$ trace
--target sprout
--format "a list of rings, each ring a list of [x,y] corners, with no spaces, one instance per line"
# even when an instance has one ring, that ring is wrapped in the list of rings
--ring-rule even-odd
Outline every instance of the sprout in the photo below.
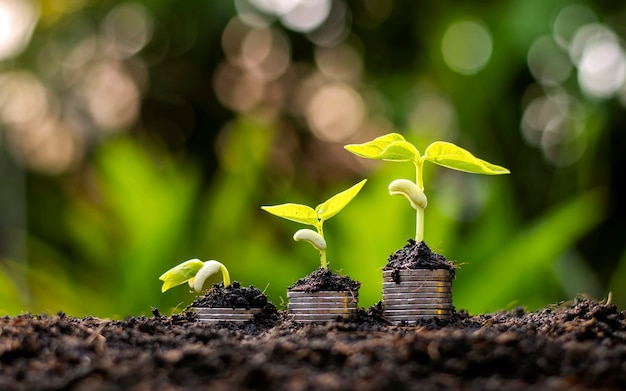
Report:
[[[367,180],[363,180],[350,188],[332,197],[314,209],[305,205],[290,203],[273,206],[262,206],[262,209],[272,214],[285,219],[308,225],[312,225],[316,228],[317,232],[310,229],[303,229],[296,232],[293,238],[297,241],[307,241],[320,252],[320,260],[322,269],[327,269],[328,265],[326,253],[326,243],[323,232],[323,223],[341,211],[358,193],[364,185]]]
[[[497,175],[511,173],[508,169],[487,162],[476,157],[466,150],[451,143],[439,141],[432,143],[427,147],[422,157],[414,145],[406,141],[403,136],[397,133],[391,133],[362,144],[354,144],[346,145],[345,149],[358,156],[364,158],[400,162],[410,161],[416,166],[416,182],[404,179],[394,180],[389,186],[390,195],[402,195],[406,197],[416,211],[416,242],[423,241],[424,211],[427,205],[427,199],[424,192],[423,177],[423,165],[426,160],[435,164],[455,170],[478,174]]]
[[[158,278],[163,281],[162,292],[164,292],[171,288],[185,283],[186,282],[197,292],[201,292],[204,283],[208,277],[221,271],[224,285],[225,287],[230,285],[230,277],[227,268],[220,262],[213,260],[203,262],[198,259],[192,259],[182,263],[169,270]]]

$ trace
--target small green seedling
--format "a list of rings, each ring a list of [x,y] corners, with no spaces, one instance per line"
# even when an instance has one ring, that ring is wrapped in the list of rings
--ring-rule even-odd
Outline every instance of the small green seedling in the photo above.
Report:
[[[362,144],[354,144],[346,145],[345,149],[359,157],[389,161],[401,162],[412,161],[416,168],[416,183],[405,179],[400,179],[392,181],[388,188],[391,195],[403,195],[408,199],[412,207],[417,210],[416,227],[416,239],[418,243],[423,240],[424,220],[424,210],[427,205],[427,199],[424,192],[423,177],[423,166],[425,161],[429,161],[435,164],[452,169],[476,174],[497,175],[511,173],[508,169],[487,162],[476,157],[466,150],[451,143],[439,141],[434,142],[427,147],[422,157],[414,145],[405,140],[401,134],[391,133]]]
[[[184,262],[172,268],[158,278],[163,281],[162,292],[164,292],[171,288],[185,283],[186,282],[197,292],[201,292],[204,283],[209,276],[221,271],[224,285],[224,287],[230,286],[230,276],[228,271],[224,265],[218,261],[212,260],[204,262],[198,259],[193,259]]]
[[[332,197],[314,209],[308,206],[293,203],[289,203],[273,206],[262,206],[262,209],[276,216],[307,225],[311,225],[315,227],[317,232],[310,229],[301,229],[295,233],[293,239],[297,241],[307,241],[320,252],[320,260],[322,269],[327,269],[328,265],[326,253],[326,243],[323,232],[323,226],[324,222],[332,217],[342,210],[359,192],[367,180],[363,180],[350,188]]]

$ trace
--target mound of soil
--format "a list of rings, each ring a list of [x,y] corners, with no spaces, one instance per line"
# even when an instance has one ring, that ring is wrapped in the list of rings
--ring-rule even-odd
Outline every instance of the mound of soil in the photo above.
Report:
[[[298,280],[291,286],[287,290],[296,291],[310,292],[325,291],[347,291],[357,293],[361,284],[347,276],[341,276],[328,269],[319,268],[305,277]]]
[[[267,298],[263,292],[253,286],[246,287],[242,287],[238,281],[233,281],[228,287],[224,287],[222,283],[218,284],[214,284],[210,290],[206,291],[204,295],[199,297],[190,304],[186,309],[189,313],[193,313],[190,308],[197,307],[220,308],[243,308],[247,309],[254,308],[261,308],[262,310],[259,314],[255,314],[255,324],[264,328],[273,327],[280,317],[277,309],[273,303],[268,302]],[[158,310],[153,310],[154,316],[160,316]]]
[[[626,379],[626,314],[613,306],[586,299],[578,299],[566,305],[552,306],[530,314],[521,310],[474,316],[461,311],[446,320],[424,320],[416,327],[387,326],[378,305],[362,311],[353,319],[319,325],[305,325],[288,321],[285,316],[272,328],[260,327],[250,323],[239,326],[222,324],[212,325],[195,322],[190,315],[161,316],[129,318],[123,321],[57,316],[24,315],[0,318],[0,390],[199,390],[265,389],[270,390],[380,390],[384,389],[551,390],[623,389]]]
[[[401,249],[390,255],[388,262],[383,269],[388,270],[415,269],[431,269],[429,270],[442,269],[449,270],[454,278],[456,266],[442,255],[432,252],[430,248],[421,240],[418,244],[414,239],[409,239],[407,244]]]
[[[263,308],[268,302],[267,297],[258,289],[252,286],[248,287],[241,287],[240,282],[234,281],[228,287],[224,287],[223,283],[217,284],[213,284],[212,288],[206,292],[203,296],[198,297],[189,307],[229,308]]]

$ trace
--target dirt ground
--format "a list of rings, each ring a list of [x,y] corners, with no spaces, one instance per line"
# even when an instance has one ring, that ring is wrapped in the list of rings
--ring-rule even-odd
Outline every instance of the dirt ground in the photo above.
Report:
[[[24,315],[0,318],[0,390],[191,390],[200,389],[223,390],[247,389],[290,390],[376,390],[449,389],[478,390],[556,390],[623,389],[626,385],[626,312],[621,312],[614,306],[578,297],[572,302],[530,313],[521,310],[476,316],[460,311],[447,321],[428,320],[415,327],[387,326],[378,306],[360,312],[356,318],[319,325],[303,325],[290,321],[282,311],[272,318],[239,326],[199,324],[192,313],[165,317],[153,309],[154,317],[134,317],[121,321],[87,318],[78,319],[62,315]]]

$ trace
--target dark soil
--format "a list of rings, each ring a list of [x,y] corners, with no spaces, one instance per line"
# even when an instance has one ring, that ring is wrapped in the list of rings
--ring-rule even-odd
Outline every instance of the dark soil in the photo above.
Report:
[[[240,282],[234,281],[228,287],[224,287],[223,283],[217,284],[213,284],[212,288],[206,292],[203,296],[197,298],[189,307],[231,308],[263,308],[268,302],[267,297],[258,289],[252,286],[248,287],[241,287]]]
[[[194,307],[225,308],[262,308],[261,314],[255,314],[255,325],[262,327],[273,327],[279,319],[279,314],[274,304],[270,303],[264,293],[252,286],[246,287],[242,287],[238,281],[234,281],[228,287],[224,287],[222,283],[218,284],[214,284],[210,290],[206,291],[204,295],[199,297],[186,308],[187,311]],[[154,316],[160,316],[159,310],[153,310]]]
[[[449,270],[454,278],[456,265],[448,260],[443,256],[435,253],[421,240],[418,244],[414,239],[409,239],[407,244],[401,249],[390,255],[388,262],[383,269],[388,270],[415,269],[431,269],[429,270],[442,269]]]
[[[361,284],[347,276],[341,276],[328,269],[319,268],[305,277],[295,282],[292,286],[288,287],[288,290],[295,291],[313,292],[322,291],[348,291],[357,294]]]
[[[0,390],[222,390],[251,389],[284,390],[408,390],[429,389],[484,390],[620,390],[626,383],[626,312],[619,312],[616,307],[585,299],[578,299],[573,302],[530,313],[520,310],[475,316],[460,311],[447,320],[425,320],[415,327],[387,326],[382,318],[379,305],[360,312],[354,319],[320,325],[301,325],[282,318],[274,327],[268,328],[251,323],[238,326],[223,324],[212,325],[196,323],[192,314],[165,316],[136,317],[120,321],[87,318],[77,319],[59,314],[55,316],[24,315],[0,318]]]

